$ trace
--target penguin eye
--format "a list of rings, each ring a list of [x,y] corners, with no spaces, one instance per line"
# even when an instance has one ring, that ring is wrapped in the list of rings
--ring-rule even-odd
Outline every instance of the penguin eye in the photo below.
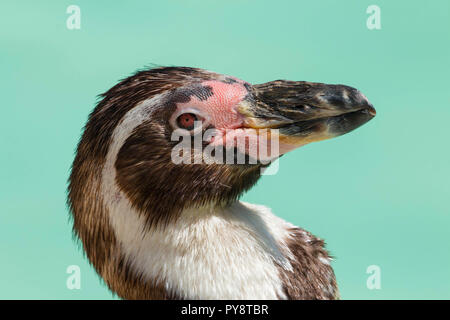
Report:
[[[207,119],[207,115],[204,115],[199,111],[193,108],[186,108],[186,109],[175,113],[172,115],[169,121],[170,124],[173,129],[180,129],[185,130],[192,134],[198,129],[202,130],[206,128],[209,123]]]
[[[198,121],[198,116],[192,113],[183,113],[185,114],[181,114],[176,120],[178,127],[188,130],[190,130],[189,131],[194,129],[194,122],[197,121]]]
[[[189,131],[195,130],[196,126],[199,126],[203,128],[207,125],[207,121],[201,116],[195,113],[190,112],[186,112],[177,116],[174,121],[176,125],[174,126]]]

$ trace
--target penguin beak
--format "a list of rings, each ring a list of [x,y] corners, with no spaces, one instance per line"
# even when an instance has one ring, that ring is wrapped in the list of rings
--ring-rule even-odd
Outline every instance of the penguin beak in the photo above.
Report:
[[[349,132],[359,127],[369,121],[376,115],[376,111],[372,105],[362,93],[356,89],[345,85],[331,85],[318,83],[279,80],[253,86],[251,94],[238,105],[238,111],[243,115],[245,127],[259,129],[266,128],[279,129],[280,151],[284,153],[307,143],[329,139]]]

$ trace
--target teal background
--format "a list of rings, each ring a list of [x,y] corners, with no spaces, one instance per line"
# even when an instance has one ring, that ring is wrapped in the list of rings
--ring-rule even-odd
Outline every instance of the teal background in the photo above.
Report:
[[[357,130],[342,137],[305,146],[283,157],[278,175],[265,177],[242,199],[271,207],[276,214],[324,238],[336,259],[334,266],[343,299],[450,299],[450,140],[449,127],[450,115],[449,64],[450,48],[450,1],[418,1],[357,0],[349,1],[153,1],[3,1],[0,5],[0,84],[1,91],[0,164],[0,299],[111,299],[111,295],[94,272],[72,238],[66,203],[66,183],[75,148],[88,114],[95,105],[97,96],[134,71],[149,64],[194,66],[236,76],[255,84],[277,79],[303,80],[351,85],[361,90],[376,107],[378,114],[374,120]],[[372,4],[380,5],[382,30],[368,30],[366,8]],[[81,30],[68,30],[66,9],[72,3],[81,7]],[[73,264],[81,266],[81,290],[68,290],[66,268]],[[381,267],[381,290],[368,290],[366,269],[370,264]]]

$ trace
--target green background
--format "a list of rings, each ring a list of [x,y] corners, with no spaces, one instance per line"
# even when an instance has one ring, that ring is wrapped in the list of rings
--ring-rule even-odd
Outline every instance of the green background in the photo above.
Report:
[[[450,299],[450,136],[449,132],[450,110],[449,70],[450,42],[450,1],[383,1],[379,0],[327,1],[128,1],[2,1],[0,5],[0,86],[1,90],[0,169],[0,298],[73,299],[112,298],[73,240],[66,204],[66,183],[75,148],[88,114],[95,105],[97,96],[134,71],[150,64],[193,66],[235,76],[253,83],[284,79],[346,84],[360,89],[376,107],[378,114],[374,120],[354,132],[338,138],[305,146],[281,158],[279,174],[265,177],[242,199],[271,207],[276,214],[324,238],[336,260],[334,266],[343,299]],[[368,30],[366,9],[371,3],[381,7],[381,30]],[[66,9],[72,3],[81,7],[81,30],[68,30]],[[66,268],[73,264],[81,266],[81,290],[68,290]],[[370,264],[381,267],[381,290],[368,290],[366,269]]]

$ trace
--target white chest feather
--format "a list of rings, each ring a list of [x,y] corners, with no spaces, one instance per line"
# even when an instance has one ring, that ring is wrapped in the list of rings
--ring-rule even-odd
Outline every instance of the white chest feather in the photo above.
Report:
[[[199,299],[275,299],[284,297],[277,264],[289,270],[291,266],[287,258],[291,254],[282,240],[287,237],[285,222],[272,215],[267,208],[243,203],[237,203],[227,209],[212,213],[206,209],[185,211],[180,219],[164,228],[144,231],[145,221],[137,213],[119,206],[110,211],[111,222],[121,246],[134,270],[142,274],[149,280],[156,280],[164,285],[166,290],[184,298]],[[127,200],[122,198],[121,202]]]

